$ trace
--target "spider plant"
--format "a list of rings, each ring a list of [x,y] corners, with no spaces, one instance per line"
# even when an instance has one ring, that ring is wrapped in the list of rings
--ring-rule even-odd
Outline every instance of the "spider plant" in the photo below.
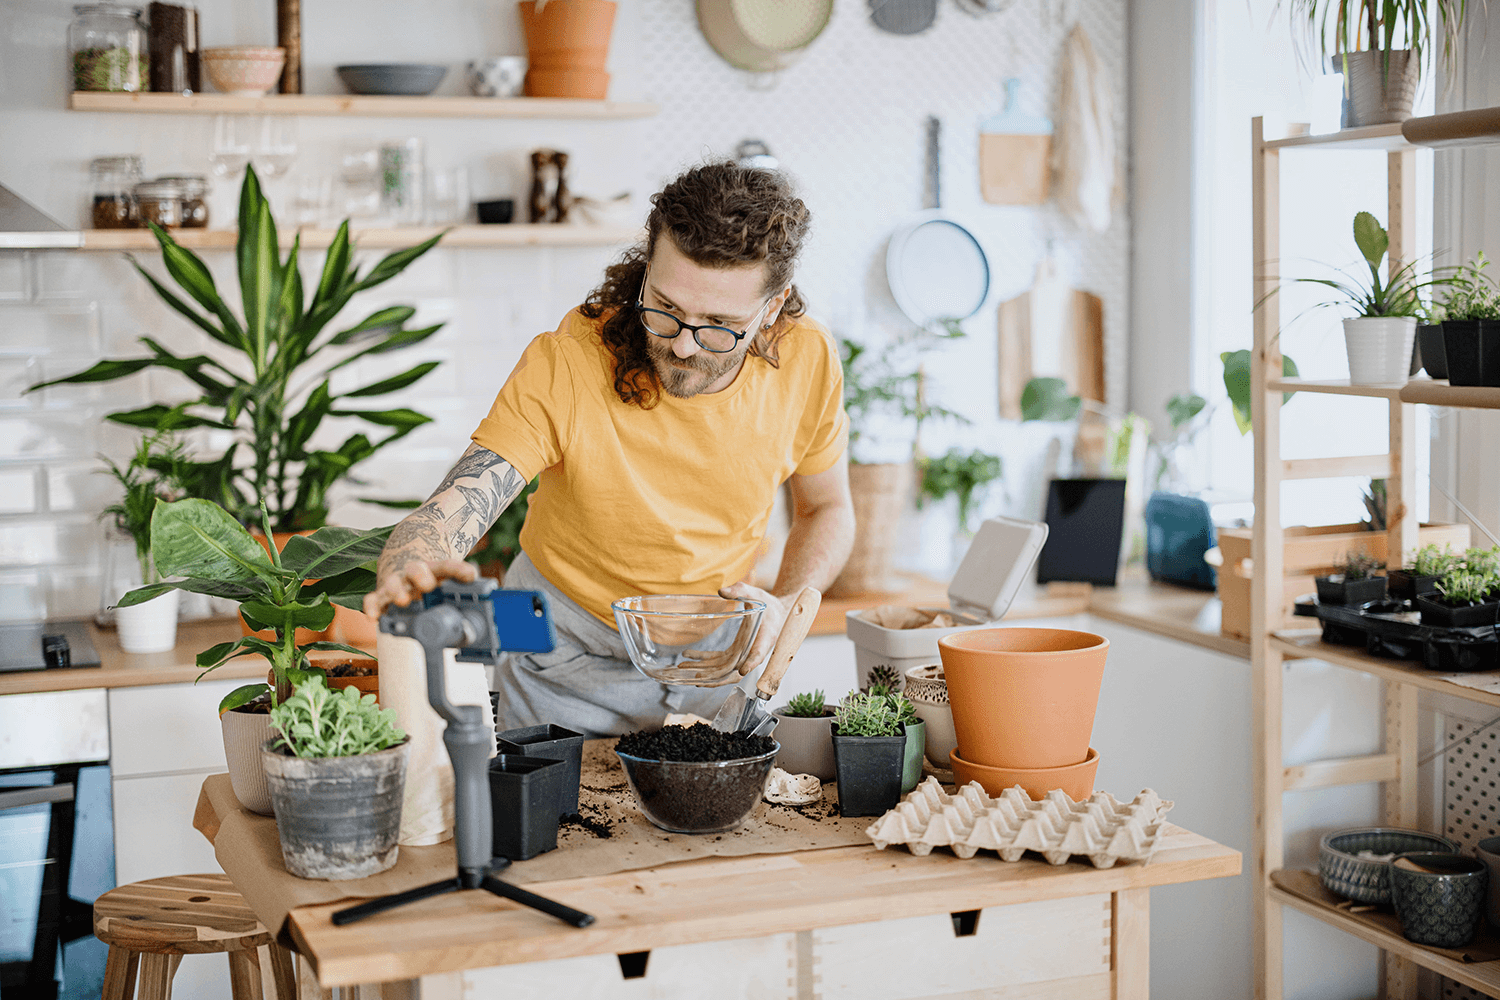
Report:
[[[1316,50],[1318,67],[1327,67],[1331,55],[1348,79],[1348,54],[1363,51],[1380,51],[1383,75],[1388,74],[1391,52],[1408,50],[1419,71],[1434,42],[1439,43],[1444,68],[1452,67],[1470,5],[1466,0],[1282,0],[1278,0],[1277,9],[1288,8],[1295,39],[1305,59]],[[1487,11],[1487,0],[1479,0],[1480,11]]]

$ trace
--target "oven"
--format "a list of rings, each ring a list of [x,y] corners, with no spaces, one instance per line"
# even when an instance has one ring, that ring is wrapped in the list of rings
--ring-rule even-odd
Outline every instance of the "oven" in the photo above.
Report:
[[[0,997],[4,1000],[48,1000],[99,997],[108,948],[92,936],[92,901],[114,885],[114,844],[106,701],[102,688],[9,695],[0,697]]]

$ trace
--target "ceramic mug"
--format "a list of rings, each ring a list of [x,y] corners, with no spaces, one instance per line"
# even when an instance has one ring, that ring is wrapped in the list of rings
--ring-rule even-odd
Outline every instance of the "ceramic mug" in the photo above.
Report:
[[[468,63],[468,85],[474,96],[487,97],[514,98],[522,95],[528,64],[527,58],[519,56],[494,56]]]

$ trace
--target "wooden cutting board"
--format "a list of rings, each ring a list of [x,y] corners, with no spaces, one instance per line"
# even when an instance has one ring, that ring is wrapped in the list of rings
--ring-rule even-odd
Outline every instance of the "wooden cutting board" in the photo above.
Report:
[[[1031,290],[1002,303],[998,310],[999,412],[1003,418],[1021,419],[1020,395],[1032,377],[1061,377],[1071,392],[1083,398],[1103,402],[1105,398],[1103,314],[1102,300],[1092,293],[1069,288],[1056,295],[1041,282]]]

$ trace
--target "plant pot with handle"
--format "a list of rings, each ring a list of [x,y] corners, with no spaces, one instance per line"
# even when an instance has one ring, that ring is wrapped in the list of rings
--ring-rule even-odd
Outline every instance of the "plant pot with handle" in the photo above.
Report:
[[[1077,765],[1087,757],[1109,643],[1105,637],[1086,632],[1046,628],[999,628],[968,631],[944,637],[939,644],[960,756],[975,765],[1006,768],[1047,768]]]
[[[180,592],[172,589],[153,599],[140,604],[118,607],[115,612],[118,641],[123,651],[130,653],[155,653],[169,651],[175,647],[176,641]]]
[[[821,715],[811,717],[790,714],[787,707],[776,708],[772,713],[778,720],[774,735],[781,748],[776,759],[776,766],[792,774],[812,774],[823,782],[835,781],[836,769],[831,732],[834,716],[834,706],[824,704]]]
[[[1366,316],[1343,321],[1351,384],[1369,384],[1403,383],[1407,381],[1417,320],[1410,316]]]
[[[871,737],[840,734],[836,724],[830,729],[836,768],[840,814],[844,816],[879,815],[896,806],[900,801],[906,746],[905,732],[890,737]]]

